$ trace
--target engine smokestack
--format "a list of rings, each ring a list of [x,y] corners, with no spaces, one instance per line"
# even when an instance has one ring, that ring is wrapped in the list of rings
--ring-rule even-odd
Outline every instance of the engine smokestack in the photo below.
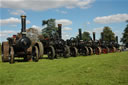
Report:
[[[93,41],[95,41],[95,32],[93,32]]]
[[[23,36],[26,35],[26,16],[25,15],[21,15],[21,23],[22,29],[21,27],[21,32]]]
[[[79,37],[81,41],[82,39],[82,32],[80,28],[79,30]]]
[[[61,34],[62,30],[62,24],[58,24],[58,30],[59,38],[62,39],[62,32]]]

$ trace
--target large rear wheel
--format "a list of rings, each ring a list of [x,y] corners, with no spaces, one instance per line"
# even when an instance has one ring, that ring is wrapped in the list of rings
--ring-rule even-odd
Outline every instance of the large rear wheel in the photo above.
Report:
[[[2,55],[1,59],[2,57],[2,62],[8,62],[9,60],[9,43],[7,42],[2,42],[1,51]]]
[[[66,58],[70,56],[70,50],[69,46],[65,45],[63,54],[64,58]]]
[[[108,52],[107,49],[108,48],[102,48],[102,53],[106,54]]]
[[[102,49],[102,53],[106,54],[109,53],[109,48],[107,47],[103,48]]]
[[[89,55],[93,55],[93,49],[90,47],[88,47],[89,53]]]
[[[44,47],[42,43],[40,42],[36,43],[39,45],[37,45],[39,52],[39,58],[41,58],[43,56],[44,52]]]
[[[89,51],[87,47],[86,46],[83,48],[83,52],[82,55],[85,56],[89,55]]]
[[[114,46],[113,48],[113,52],[116,52],[116,48]]]
[[[101,51],[100,47],[97,47],[95,50],[95,54],[99,55],[100,53],[101,55]]]
[[[71,54],[70,52],[71,56],[76,57],[78,54],[78,49],[76,47],[72,47],[71,49],[70,47]]]
[[[48,58],[50,59],[54,59],[55,57],[55,50],[53,46],[49,46],[48,51]]]
[[[32,59],[34,62],[38,62],[39,60],[39,54],[38,47],[36,46],[34,46],[32,50]]]
[[[111,50],[107,47],[106,46],[107,52],[108,54],[110,51]]]

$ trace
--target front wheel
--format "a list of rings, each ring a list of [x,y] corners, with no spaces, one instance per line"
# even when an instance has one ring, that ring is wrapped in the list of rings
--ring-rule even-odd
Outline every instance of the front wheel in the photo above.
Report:
[[[9,52],[9,63],[12,64],[15,62],[14,59],[14,49],[11,45]]]

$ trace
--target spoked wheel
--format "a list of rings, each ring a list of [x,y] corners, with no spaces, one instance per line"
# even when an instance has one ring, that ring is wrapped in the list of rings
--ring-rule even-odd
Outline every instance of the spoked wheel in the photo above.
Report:
[[[64,58],[66,58],[70,56],[70,50],[69,46],[65,45],[63,54]]]
[[[7,42],[3,42],[1,48],[1,52],[2,56],[1,54],[2,62],[8,62],[9,60],[9,51],[10,47],[9,49],[9,43]]]
[[[39,54],[38,47],[36,46],[34,46],[32,50],[32,59],[34,62],[38,62],[39,58]]]
[[[37,45],[39,52],[39,58],[41,58],[43,56],[44,52],[44,47],[42,43],[40,42],[36,43],[39,45]]]
[[[9,50],[9,63],[12,64],[15,62],[14,59],[14,48],[11,46]]]
[[[48,58],[50,59],[54,59],[55,57],[55,50],[53,46],[49,46],[48,51]]]
[[[110,52],[114,53],[115,51],[116,53],[116,48],[114,47],[112,47]]]
[[[107,52],[108,54],[107,48],[102,48],[102,53],[106,54]]]
[[[97,47],[95,50],[95,54],[99,55],[100,53],[101,55],[101,51],[100,47]]]
[[[78,54],[78,49],[76,47],[72,47],[71,49],[70,47],[71,54],[70,52],[71,56],[76,57]]]
[[[89,53],[89,55],[93,55],[93,49],[90,47],[88,47]]]
[[[113,48],[113,52],[116,52],[116,48],[114,46]]]
[[[89,51],[87,47],[85,46],[83,50],[83,51],[82,55],[85,56],[89,55]]]
[[[102,53],[106,54],[109,53],[109,48],[107,47],[103,48],[102,49]]]
[[[107,47],[106,46],[107,52],[108,54],[110,51],[111,50]]]
[[[97,47],[99,48],[99,52],[101,55],[102,52],[101,47]]]

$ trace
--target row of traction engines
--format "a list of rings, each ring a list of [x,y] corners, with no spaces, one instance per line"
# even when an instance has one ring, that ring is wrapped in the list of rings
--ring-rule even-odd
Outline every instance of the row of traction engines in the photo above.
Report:
[[[104,35],[102,31],[101,35],[101,39],[100,40],[96,40],[95,37],[95,32],[93,32],[93,39],[92,39],[89,41],[84,41],[82,38],[82,34],[81,29],[77,30],[79,31],[79,37],[77,38],[71,37],[70,39],[66,40],[67,44],[70,48],[70,55],[75,57],[79,55],[85,56],[95,54],[100,55],[98,54],[105,53],[103,54],[115,52],[119,50],[118,37],[117,35],[116,37],[116,41],[114,41],[108,42],[104,41]]]
[[[111,52],[115,52],[118,50],[119,46],[118,41],[118,37],[116,37],[116,42],[114,41],[108,42],[104,41],[104,35],[105,34],[101,33],[101,38],[100,40],[96,40],[95,37],[95,32],[93,32],[93,41],[92,39],[89,41],[84,41],[82,37],[82,33],[80,28],[78,31],[79,31],[79,37],[77,38],[71,37],[71,38],[66,40],[66,41],[62,39],[62,24],[58,24],[58,31],[57,29],[58,36],[55,37],[51,36],[49,37],[51,38],[46,38],[40,39],[37,41],[32,41],[30,37],[26,36],[27,32],[26,31],[26,17],[27,16],[23,15],[21,17],[21,32],[16,35],[11,36],[13,37],[8,37],[6,42],[2,42],[2,48],[1,46],[2,52],[2,60],[3,62],[7,62],[14,63],[16,59],[20,57],[24,58],[24,61],[32,60],[36,62],[42,57],[43,57],[44,54],[48,56],[49,59],[52,59],[62,57],[66,58],[70,56],[76,57],[76,56],[80,55],[85,56],[95,54],[107,53]],[[47,25],[48,21],[46,21],[42,23]]]

